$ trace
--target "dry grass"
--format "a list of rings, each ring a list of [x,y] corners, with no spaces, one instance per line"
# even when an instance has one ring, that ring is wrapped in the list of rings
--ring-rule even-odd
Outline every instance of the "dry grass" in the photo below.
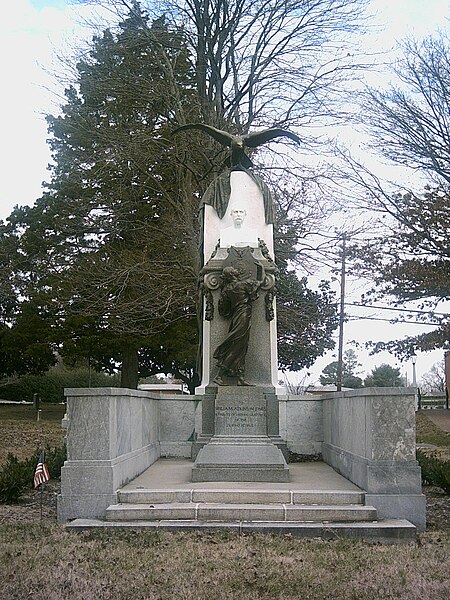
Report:
[[[31,597],[36,600],[71,599],[195,599],[322,599],[394,599],[440,600],[450,596],[450,585],[448,577],[448,540],[436,533],[424,534],[420,545],[385,546],[346,541],[297,540],[288,536],[284,537],[219,533],[178,533],[130,531],[70,533],[53,524],[0,526],[0,563],[3,569],[0,584],[0,597],[5,600]]]
[[[64,438],[64,431],[61,427],[61,420],[65,411],[65,405],[41,404],[40,422],[36,421],[36,413],[31,405],[12,405],[0,404],[0,465],[5,462],[8,453],[13,453],[21,460],[30,458],[36,449],[48,446],[62,446]]]
[[[79,534],[67,532],[55,523],[55,496],[59,483],[50,481],[45,492],[43,519],[40,523],[39,493],[31,491],[23,498],[21,505],[0,507],[0,599],[17,600],[29,597],[35,600],[118,600],[215,599],[220,600],[307,599],[358,600],[362,599],[439,600],[450,596],[448,560],[450,547],[450,531],[444,515],[438,519],[431,530],[419,536],[419,543],[396,546],[374,545],[343,540],[334,541],[302,540],[287,536],[245,535],[226,533],[179,533],[132,531],[96,531]],[[63,439],[59,421],[64,408],[37,424],[32,418],[35,414],[20,411],[19,419],[14,419],[14,408],[5,421],[6,412],[0,407],[0,435],[7,434],[6,441],[13,452],[32,452],[36,445],[30,434],[43,436],[45,431],[55,443]],[[449,514],[443,495],[429,498],[429,502],[437,502]],[[7,421],[15,423],[13,433],[8,432]]]
[[[428,418],[424,411],[416,412],[416,438],[418,443],[426,443],[444,447],[450,447],[450,436],[443,431]]]

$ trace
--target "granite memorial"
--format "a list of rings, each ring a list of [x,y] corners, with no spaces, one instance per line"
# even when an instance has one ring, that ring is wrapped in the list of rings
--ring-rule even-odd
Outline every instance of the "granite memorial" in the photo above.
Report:
[[[202,226],[200,286],[202,301],[201,382],[194,396],[161,396],[148,391],[113,388],[66,389],[67,413],[63,422],[67,432],[67,460],[62,469],[58,511],[59,522],[82,519],[104,519],[106,515],[127,513],[121,503],[124,486],[151,469],[160,458],[192,458],[191,482],[221,481],[220,488],[227,488],[226,482],[288,482],[290,477],[285,457],[288,451],[320,458],[361,490],[373,518],[401,520],[385,523],[399,539],[412,523],[422,531],[425,527],[425,499],[421,491],[420,469],[415,458],[415,389],[367,388],[318,397],[284,395],[277,384],[276,287],[277,273],[273,237],[274,210],[268,185],[251,170],[252,164],[245,150],[284,135],[299,142],[295,135],[276,128],[236,137],[206,125],[186,125],[179,130],[199,129],[230,149],[229,167],[212,182],[203,196],[201,212]],[[268,521],[269,530],[279,525],[284,530],[301,531],[304,525],[288,522],[285,499],[279,501],[280,523]],[[192,490],[175,489],[167,491],[172,501],[182,493],[192,505]],[[147,493],[159,496],[161,489],[136,490],[136,494]],[[157,509],[145,500],[145,511]],[[296,492],[285,490],[293,502]],[[235,515],[241,515],[241,508],[234,506]],[[253,525],[260,525],[260,511]],[[131,513],[141,506],[130,504]],[[328,517],[323,528],[330,530]],[[376,521],[365,525],[376,528]],[[191,508],[197,515],[197,504]]]
[[[202,394],[202,431],[194,447],[195,461],[192,472],[193,481],[289,481],[289,470],[283,452],[285,445],[279,435],[279,410],[277,394],[277,347],[275,293],[276,273],[273,239],[273,207],[270,191],[264,181],[250,170],[251,162],[245,153],[245,147],[254,147],[271,139],[285,135],[299,141],[295,135],[280,129],[267,130],[238,138],[210,126],[184,126],[184,129],[196,127],[231,148],[230,169],[221,174],[209,187],[203,199],[203,214],[201,287],[203,291],[202,382],[196,393]]]

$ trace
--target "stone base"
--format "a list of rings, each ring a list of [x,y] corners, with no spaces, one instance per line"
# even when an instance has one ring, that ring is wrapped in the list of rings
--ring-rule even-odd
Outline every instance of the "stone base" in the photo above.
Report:
[[[284,440],[279,436],[269,436],[270,441],[281,451],[286,462],[287,463],[289,463],[289,450],[286,441]]]
[[[117,489],[143,472],[160,457],[159,445],[150,444],[146,447],[110,460],[67,460],[61,470],[61,492],[58,496],[57,503],[57,510],[58,522],[62,523],[75,518],[98,518],[104,515],[107,507],[115,501]]]
[[[117,493],[89,494],[84,495],[78,494],[74,494],[70,496],[63,494],[58,494],[57,499],[57,519],[58,523],[65,523],[77,518],[103,518],[108,507],[117,501]]]
[[[331,466],[339,473],[366,491],[366,502],[375,507],[381,518],[394,518],[406,519],[415,525],[422,532],[426,526],[426,505],[425,498],[421,492],[421,471],[416,460],[400,460],[396,461],[380,460],[370,460],[324,442],[323,447],[324,461]]]
[[[206,444],[210,442],[212,436],[204,436],[200,435],[197,439],[197,440],[192,443],[191,450],[191,458],[194,462],[195,461],[200,451]]]
[[[324,461],[345,477],[369,493],[385,495],[386,494],[421,494],[421,471],[416,460],[371,460],[336,447],[330,444],[324,443],[322,447]]]
[[[393,514],[397,518],[405,518],[416,526],[419,532],[426,530],[426,497],[422,494],[375,494],[365,493],[366,504],[369,504],[377,509],[377,514],[380,519],[391,519]]]
[[[395,544],[416,542],[416,528],[406,520],[392,520],[379,522],[333,523],[258,521],[223,522],[190,520],[162,521],[111,521],[88,519],[77,519],[66,526],[66,530],[78,532],[91,530],[120,529],[139,529],[149,531],[191,531],[212,532],[221,531],[234,532],[240,535],[254,533],[287,535],[300,538],[320,538],[328,540],[340,540],[344,539],[359,540],[371,543]]]
[[[267,436],[242,437],[234,436],[213,436],[212,440],[200,450],[192,470],[192,482],[213,481],[289,482],[289,470],[281,450],[275,446]]]

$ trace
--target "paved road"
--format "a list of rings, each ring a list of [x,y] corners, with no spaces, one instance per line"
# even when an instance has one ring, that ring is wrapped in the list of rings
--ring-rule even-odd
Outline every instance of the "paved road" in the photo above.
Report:
[[[445,432],[450,433],[450,410],[444,409],[430,409],[423,412],[432,422]]]
[[[20,402],[5,400],[1,400],[0,398],[0,404],[23,405],[31,405],[34,403],[32,402],[25,402],[27,401]]]

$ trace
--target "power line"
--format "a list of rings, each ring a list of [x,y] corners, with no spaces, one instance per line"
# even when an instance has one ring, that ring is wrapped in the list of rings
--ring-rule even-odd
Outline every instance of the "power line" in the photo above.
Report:
[[[399,308],[393,307],[385,307],[377,305],[369,305],[361,303],[356,303],[346,302],[345,304],[349,306],[353,306],[360,307],[382,310],[397,311],[413,313],[422,314],[428,314],[432,313],[433,315],[446,316],[450,316],[450,313],[446,313],[436,312],[432,310],[426,311],[414,309]]]
[[[438,327],[441,323],[426,323],[417,321],[403,320],[399,320],[393,321],[392,319],[388,319],[379,317],[364,317],[350,316],[345,320],[349,321],[360,320],[368,320],[381,321],[388,322],[392,324],[403,323],[428,326],[434,327]]]

